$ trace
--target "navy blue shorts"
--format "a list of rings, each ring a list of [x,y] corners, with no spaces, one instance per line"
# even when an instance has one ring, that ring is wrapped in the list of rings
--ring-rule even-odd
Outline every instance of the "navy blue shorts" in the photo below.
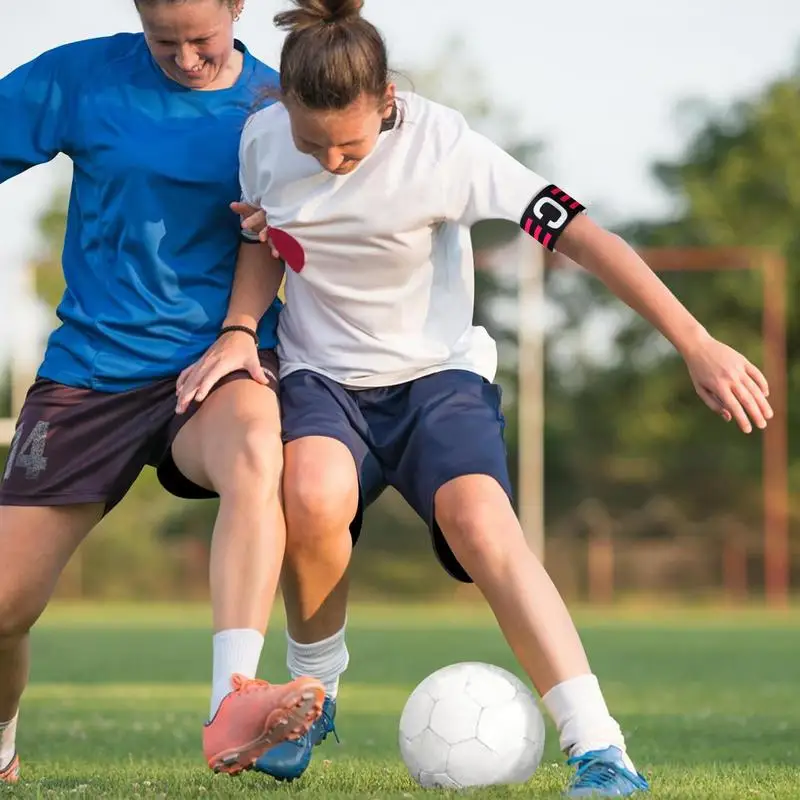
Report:
[[[434,518],[434,497],[439,488],[457,477],[474,474],[484,474],[495,478],[511,499],[512,493],[503,434],[505,422],[501,409],[501,389],[474,373],[461,370],[448,370],[388,388],[352,390],[314,372],[303,370],[291,374],[281,381],[280,390],[284,443],[312,436],[328,437],[340,441],[351,451],[358,470],[360,485],[360,508],[350,528],[354,543],[359,538],[364,508],[376,499],[388,485],[394,487],[428,525],[437,557],[450,575],[463,582],[471,582],[471,578],[456,560]]]

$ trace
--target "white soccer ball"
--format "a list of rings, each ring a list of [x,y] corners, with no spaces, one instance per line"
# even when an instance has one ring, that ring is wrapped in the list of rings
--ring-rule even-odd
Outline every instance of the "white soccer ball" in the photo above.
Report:
[[[544,721],[533,693],[516,676],[496,666],[482,663],[459,663],[440,669],[421,682],[408,699],[400,720],[399,740],[402,757],[413,778],[424,788],[462,788],[521,783],[528,781],[541,762],[545,737]]]

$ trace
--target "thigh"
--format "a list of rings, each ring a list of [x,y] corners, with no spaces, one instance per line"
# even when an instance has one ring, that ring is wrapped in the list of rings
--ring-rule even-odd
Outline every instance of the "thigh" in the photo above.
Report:
[[[0,482],[0,506],[61,506],[100,503],[108,511],[121,500],[146,464],[170,414],[174,383],[167,381],[124,393],[112,394],[71,387],[40,379],[31,388],[22,409]]]
[[[354,488],[355,503],[347,507],[351,514],[350,530],[354,543],[360,535],[364,508],[376,499],[386,486],[383,472],[371,449],[366,422],[353,395],[335,382],[309,371],[292,373],[281,382],[281,408],[286,467],[284,479],[284,495],[304,493],[322,488],[334,499],[336,492]]]
[[[203,403],[192,405],[185,415],[175,417],[170,429],[170,447],[158,467],[159,480],[166,489],[177,496],[196,499],[214,497],[244,479],[258,479],[266,481],[277,489],[282,466],[282,451],[277,390],[277,363],[273,351],[263,351],[260,355],[265,372],[270,378],[270,384],[265,386],[253,380],[247,371],[234,372],[219,382]]]
[[[104,507],[101,503],[71,506],[46,507],[0,506],[0,630],[23,632],[31,626],[43,611],[65,566],[81,542],[103,515]]]
[[[502,413],[500,388],[474,373],[458,370],[450,370],[419,379],[410,385],[407,401],[407,413],[413,414],[413,425],[409,428],[402,456],[389,479],[430,528],[436,554],[449,574],[463,581],[470,581],[469,577],[448,546],[436,522],[434,505],[437,492],[448,483],[464,476],[485,476],[494,480],[509,499],[512,494],[504,436],[505,421]]]

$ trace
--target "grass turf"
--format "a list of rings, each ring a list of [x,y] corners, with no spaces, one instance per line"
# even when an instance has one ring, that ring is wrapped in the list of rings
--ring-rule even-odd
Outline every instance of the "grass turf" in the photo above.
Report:
[[[410,780],[399,758],[396,723],[412,686],[436,668],[462,660],[483,660],[518,671],[490,616],[473,608],[437,609],[361,607],[352,611],[349,638],[352,664],[343,684],[337,721],[342,743],[328,742],[318,749],[307,777],[291,785],[279,785],[261,775],[213,776],[204,766],[200,750],[200,725],[207,711],[210,652],[207,611],[202,608],[58,606],[47,613],[35,632],[33,680],[24,700],[18,742],[23,761],[23,782],[14,788],[0,787],[0,797],[158,797],[387,798],[456,797],[456,793],[422,791]],[[769,615],[752,612],[623,612],[578,615],[581,631],[611,708],[626,730],[632,755],[651,780],[654,798],[799,798],[800,787],[800,614]],[[569,778],[551,726],[542,766],[527,786],[469,792],[470,798],[557,797]],[[284,648],[279,620],[266,643],[263,676],[282,679]]]

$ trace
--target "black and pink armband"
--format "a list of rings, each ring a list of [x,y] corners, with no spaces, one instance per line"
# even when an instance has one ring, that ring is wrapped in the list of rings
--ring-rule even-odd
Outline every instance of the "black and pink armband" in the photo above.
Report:
[[[526,209],[520,223],[524,231],[530,235],[546,249],[553,251],[560,236],[570,222],[585,210],[584,206],[554,185],[549,185],[536,195]]]

